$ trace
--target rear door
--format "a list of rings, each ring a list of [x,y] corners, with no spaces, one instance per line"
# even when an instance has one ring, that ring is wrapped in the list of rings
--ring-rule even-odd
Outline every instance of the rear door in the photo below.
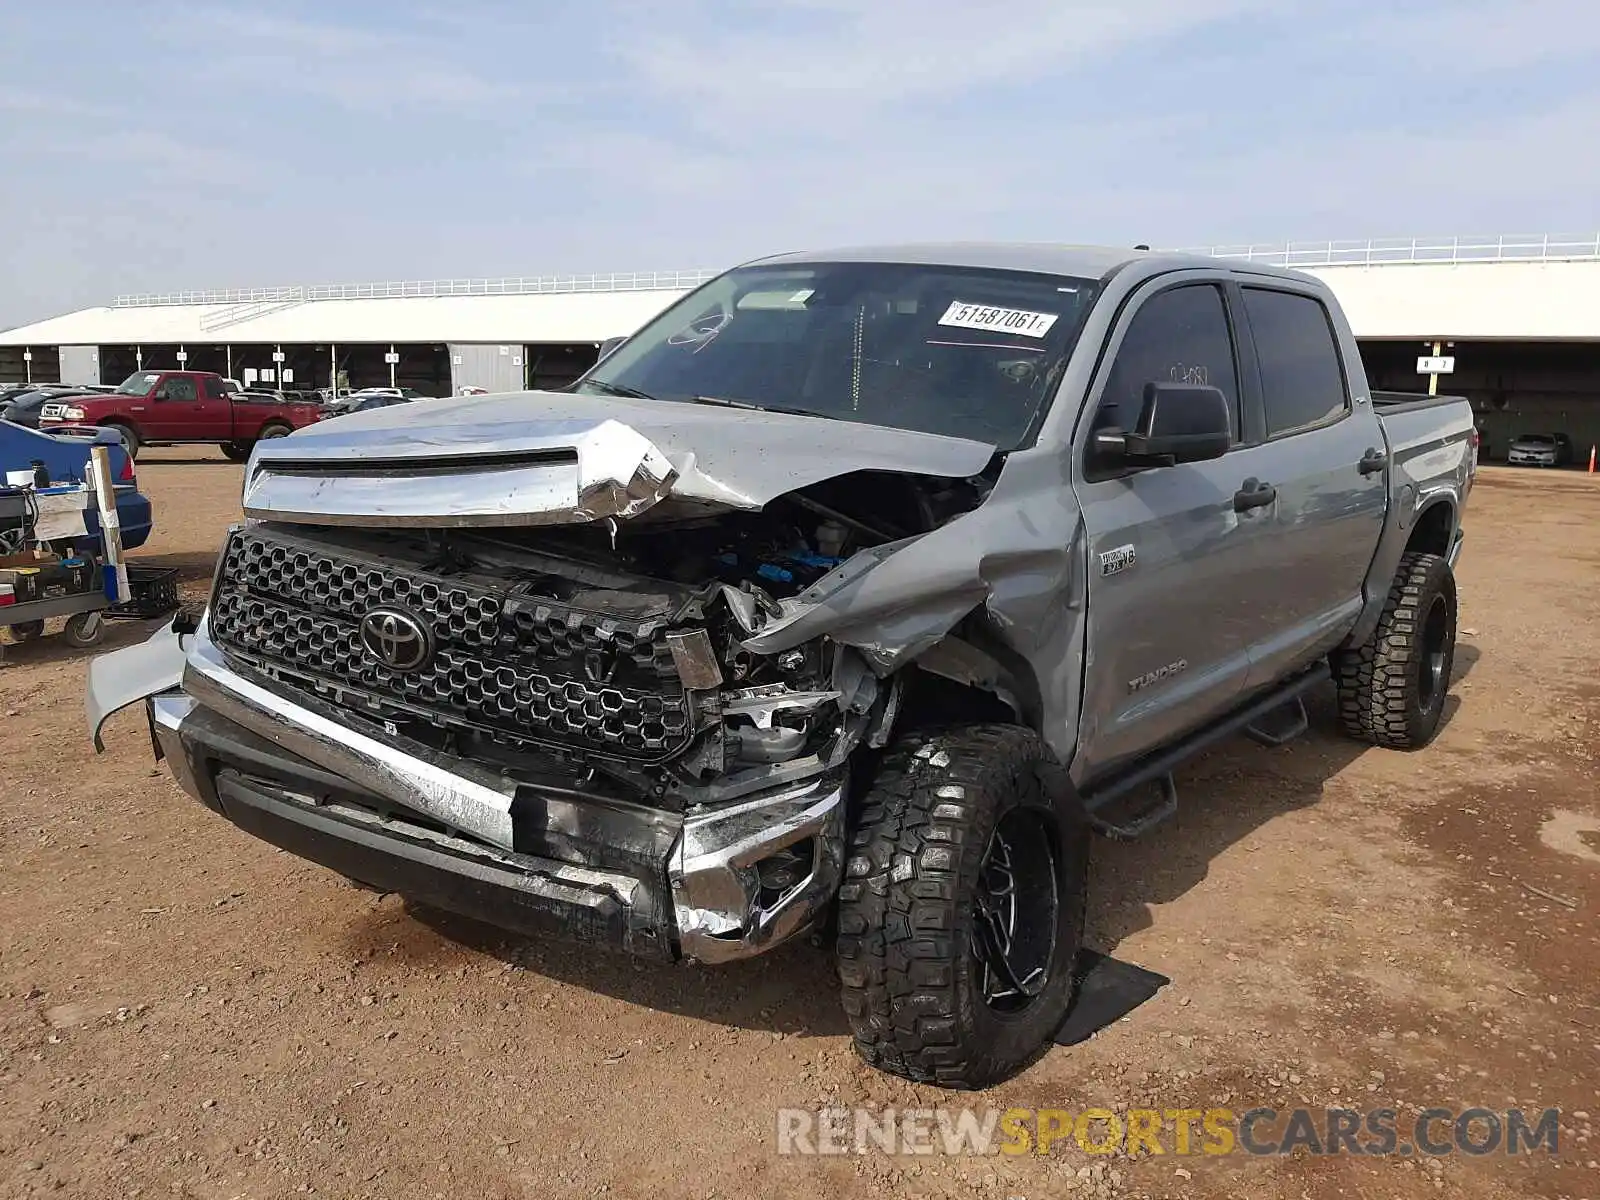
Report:
[[[1254,350],[1254,389],[1259,396],[1266,439],[1257,454],[1260,478],[1276,489],[1276,500],[1262,529],[1272,611],[1254,642],[1248,689],[1262,688],[1317,660],[1341,641],[1363,604],[1363,586],[1383,528],[1387,504],[1386,471],[1377,465],[1387,447],[1363,378],[1352,378],[1345,365],[1348,360],[1359,372],[1359,359],[1345,356],[1328,306],[1316,290],[1299,288],[1291,281],[1240,282],[1243,338]]]
[[[1091,418],[1078,431],[1079,497],[1088,541],[1088,639],[1079,745],[1071,773],[1081,785],[1217,716],[1239,701],[1250,670],[1250,650],[1270,612],[1271,562],[1265,530],[1272,518],[1270,507],[1251,502],[1247,482],[1264,473],[1264,453],[1243,401],[1242,370],[1227,287],[1223,279],[1189,272],[1152,281],[1134,294],[1116,323],[1089,398]],[[1090,450],[1095,428],[1133,427],[1147,382],[1182,382],[1219,387],[1233,405],[1234,447],[1225,456],[1206,462],[1116,471],[1097,468]]]

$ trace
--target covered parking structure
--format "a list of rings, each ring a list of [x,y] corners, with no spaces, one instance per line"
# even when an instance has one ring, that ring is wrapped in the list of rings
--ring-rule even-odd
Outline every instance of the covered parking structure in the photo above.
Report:
[[[561,386],[588,369],[605,339],[629,334],[711,273],[680,272],[323,286],[119,297],[114,303],[0,333],[0,378],[116,383],[137,368],[186,364],[263,385],[300,388],[397,385],[435,396],[472,386],[498,391]],[[1600,235],[1542,236],[1528,238],[1442,239],[1205,248],[1216,257],[1300,268],[1325,279],[1340,299],[1361,344],[1371,387],[1421,393],[1432,385],[1471,399],[1491,458],[1502,459],[1512,437],[1531,432],[1566,433],[1582,459],[1600,439]],[[1435,381],[1419,371],[1419,359],[1437,355],[1455,368]]]
[[[494,391],[557,387],[572,381],[592,365],[604,340],[630,333],[685,290],[710,276],[706,271],[623,275],[523,278],[119,296],[115,302],[0,333],[0,381],[116,383],[138,370],[157,368],[216,371],[250,386],[304,390],[337,387],[399,386],[427,396],[449,395],[468,385]]]
[[[1466,396],[1474,406],[1487,460],[1504,461],[1511,440],[1528,433],[1564,433],[1573,441],[1575,465],[1586,462],[1590,446],[1600,446],[1600,235],[1576,237],[1465,240],[1332,246],[1322,253],[1306,249],[1265,259],[1306,269],[1326,280],[1338,297],[1358,337],[1370,385],[1378,390],[1446,392]],[[1421,369],[1423,359],[1446,359],[1452,370],[1433,379]]]

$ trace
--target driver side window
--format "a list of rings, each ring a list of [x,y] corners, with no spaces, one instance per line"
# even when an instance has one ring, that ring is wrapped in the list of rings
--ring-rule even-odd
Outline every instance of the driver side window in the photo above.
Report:
[[[1147,383],[1180,383],[1220,388],[1228,402],[1232,438],[1237,442],[1240,428],[1239,392],[1232,337],[1221,290],[1213,284],[1192,284],[1163,291],[1145,301],[1135,313],[1118,350],[1092,427],[1096,430],[1111,427],[1131,430],[1139,418]]]
[[[159,400],[192,401],[197,400],[197,392],[193,379],[181,376],[168,379],[157,389],[154,399]]]

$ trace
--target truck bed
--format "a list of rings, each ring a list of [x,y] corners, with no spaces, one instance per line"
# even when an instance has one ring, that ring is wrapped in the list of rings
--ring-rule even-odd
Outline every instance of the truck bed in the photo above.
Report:
[[[1469,400],[1459,395],[1437,395],[1373,391],[1372,401],[1396,464],[1400,466],[1419,455],[1451,448],[1443,457],[1431,458],[1425,469],[1432,474],[1452,474],[1475,458],[1470,436],[1475,426],[1475,419]]]

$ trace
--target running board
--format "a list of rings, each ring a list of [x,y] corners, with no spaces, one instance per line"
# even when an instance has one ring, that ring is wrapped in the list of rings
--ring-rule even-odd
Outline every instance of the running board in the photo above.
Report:
[[[1330,667],[1324,662],[1215,722],[1139,762],[1125,772],[1083,790],[1082,809],[1092,829],[1113,840],[1134,840],[1167,821],[1178,809],[1178,792],[1171,773],[1189,759],[1223,739],[1242,732],[1265,745],[1280,745],[1304,732],[1308,725],[1303,699],[1304,694],[1331,678]],[[1157,788],[1157,798],[1140,805],[1128,803],[1136,793],[1153,783]]]
[[[1261,745],[1271,748],[1280,747],[1298,738],[1309,729],[1309,720],[1302,697],[1298,695],[1285,703],[1263,715],[1243,730],[1244,735]]]

